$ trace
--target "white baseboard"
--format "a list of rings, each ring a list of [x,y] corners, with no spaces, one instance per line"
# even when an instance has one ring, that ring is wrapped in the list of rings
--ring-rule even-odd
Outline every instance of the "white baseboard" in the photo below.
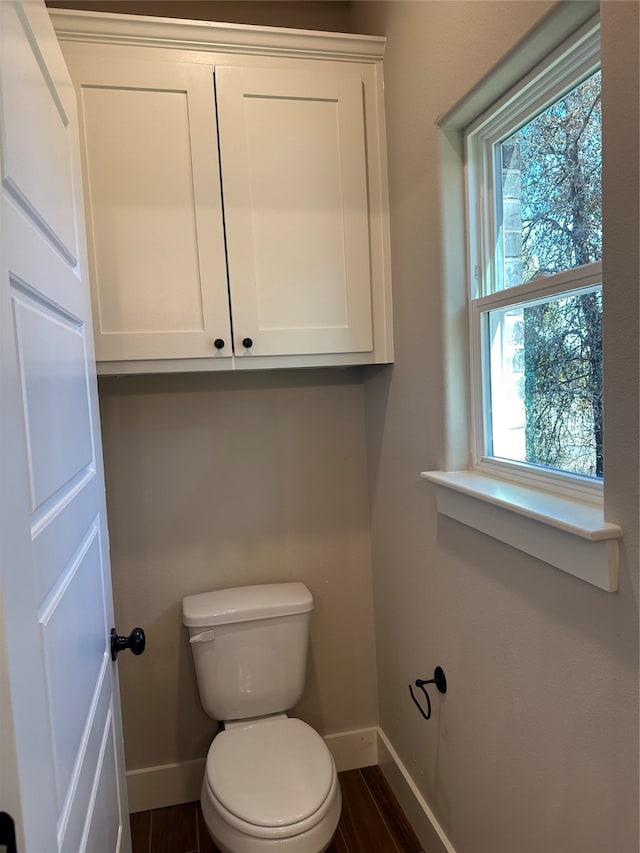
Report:
[[[444,830],[420,792],[405,766],[395,751],[382,729],[378,728],[378,762],[401,807],[414,830],[424,850],[430,853],[456,853]]]
[[[333,756],[338,772],[370,766],[378,764],[378,727],[374,727],[329,735],[324,738],[327,745]]]
[[[205,768],[206,758],[149,767],[126,772],[129,804],[129,812],[136,812],[199,800]]]
[[[190,761],[143,768],[127,772],[129,807],[130,813],[199,800],[206,759],[202,758]],[[378,764],[378,728],[373,727],[329,735],[324,738],[333,756],[338,772]]]

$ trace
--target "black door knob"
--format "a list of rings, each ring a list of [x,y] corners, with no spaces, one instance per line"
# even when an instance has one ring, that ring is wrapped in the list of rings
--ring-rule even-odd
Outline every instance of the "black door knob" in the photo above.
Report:
[[[244,347],[248,349],[252,347],[253,345],[253,341],[250,337],[245,337],[242,341],[243,347]]]
[[[135,656],[144,653],[146,642],[145,634],[142,628],[137,627],[131,631],[130,636],[121,636],[117,635],[115,628],[111,628],[111,657],[114,662],[120,652],[128,648]]]
[[[217,337],[214,341],[214,347],[219,350],[223,348],[225,344],[223,339]]]

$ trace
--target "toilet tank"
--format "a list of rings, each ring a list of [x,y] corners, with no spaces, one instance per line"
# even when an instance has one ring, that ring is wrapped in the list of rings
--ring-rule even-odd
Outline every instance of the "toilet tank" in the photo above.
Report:
[[[188,629],[202,706],[209,716],[220,721],[239,720],[287,711],[298,702],[304,690],[310,614],[313,608],[313,597],[303,583],[283,583],[230,588],[186,597],[183,601],[183,621]]]

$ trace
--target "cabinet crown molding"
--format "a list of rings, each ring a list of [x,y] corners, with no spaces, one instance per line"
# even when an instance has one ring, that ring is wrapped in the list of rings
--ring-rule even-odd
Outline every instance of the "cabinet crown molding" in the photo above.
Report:
[[[295,57],[333,59],[341,61],[380,62],[383,58],[386,41],[383,37],[225,23],[59,9],[50,9],[49,13],[59,40],[205,51]]]

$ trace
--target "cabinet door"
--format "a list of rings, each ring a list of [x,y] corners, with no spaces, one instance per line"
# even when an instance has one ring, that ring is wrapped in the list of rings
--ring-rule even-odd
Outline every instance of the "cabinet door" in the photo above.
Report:
[[[215,116],[213,66],[174,62],[148,62],[118,58],[82,57],[70,51],[66,56],[79,95],[92,279],[96,354],[98,361],[216,357],[232,356]],[[213,346],[216,338],[225,342],[221,350]]]
[[[359,74],[235,67],[216,67],[215,73],[230,288],[236,356],[364,352],[372,350],[370,265],[362,84]],[[247,337],[254,342],[249,350],[242,344]]]

